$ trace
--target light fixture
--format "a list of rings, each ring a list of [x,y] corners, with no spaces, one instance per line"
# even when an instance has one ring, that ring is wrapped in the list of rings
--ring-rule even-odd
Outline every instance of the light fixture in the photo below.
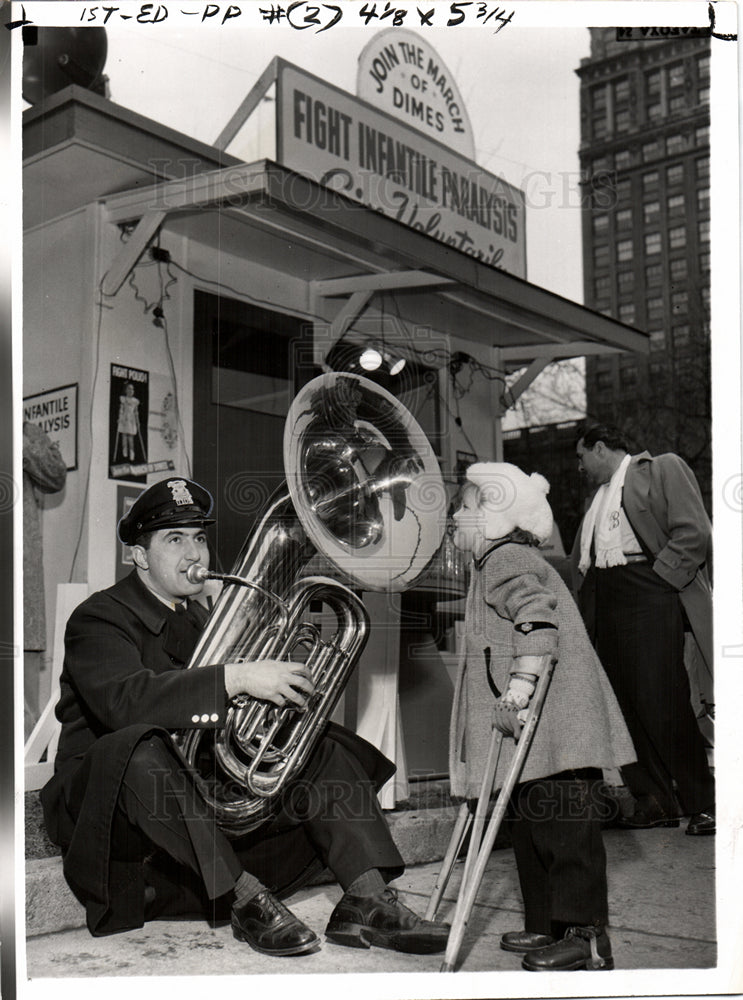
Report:
[[[373,341],[364,345],[350,343],[342,339],[335,343],[326,356],[325,363],[330,370],[357,372],[380,376],[397,376],[404,369],[407,362],[406,358],[395,353],[391,353],[386,346]]]
[[[364,370],[369,372],[378,370],[381,366],[384,359],[382,354],[375,346],[369,345],[363,349],[359,359],[359,363]]]

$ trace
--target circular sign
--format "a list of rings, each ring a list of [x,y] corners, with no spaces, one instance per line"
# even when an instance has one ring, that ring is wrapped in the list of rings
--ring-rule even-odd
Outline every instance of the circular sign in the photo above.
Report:
[[[415,32],[399,28],[390,28],[375,35],[362,51],[359,57],[357,80],[357,96],[471,160],[475,159],[474,137],[465,104],[452,75],[431,45]]]

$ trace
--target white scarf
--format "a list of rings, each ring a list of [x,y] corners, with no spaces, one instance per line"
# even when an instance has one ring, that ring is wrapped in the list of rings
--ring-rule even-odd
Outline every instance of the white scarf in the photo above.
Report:
[[[581,536],[581,545],[579,569],[584,576],[590,566],[591,543],[595,536],[595,565],[599,568],[626,565],[626,559],[623,552],[620,512],[622,492],[627,469],[632,457],[627,453],[609,481],[599,487],[584,520]]]

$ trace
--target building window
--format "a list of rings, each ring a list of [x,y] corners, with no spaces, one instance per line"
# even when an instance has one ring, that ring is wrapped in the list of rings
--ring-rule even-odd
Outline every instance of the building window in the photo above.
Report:
[[[645,143],[642,146],[642,160],[645,162],[655,159],[660,155],[660,147],[659,142],[656,140],[651,142]]]
[[[665,363],[662,361],[654,361],[650,363],[649,368],[650,375],[656,379],[662,377],[665,373]]]
[[[653,232],[645,234],[645,254],[649,256],[661,252],[661,232]]]
[[[607,214],[602,214],[600,215],[594,215],[592,221],[592,227],[594,236],[602,235],[608,232],[609,219]]]
[[[594,112],[601,110],[605,110],[607,105],[606,87],[602,84],[591,89],[591,105]]]
[[[618,316],[620,321],[629,325],[634,324],[635,320],[635,307],[634,303],[627,303],[619,305]]]
[[[615,190],[619,201],[627,200],[631,194],[631,181],[627,179],[618,180],[615,186]]]
[[[646,73],[645,77],[646,83],[646,91],[648,95],[656,95],[660,94],[661,88],[661,70],[653,70]]]
[[[623,230],[631,228],[632,224],[632,211],[629,209],[622,209],[617,211],[616,216],[616,228],[619,230]]]
[[[650,171],[642,175],[643,189],[646,191],[657,187],[659,180],[659,175],[657,171]]]
[[[697,190],[697,206],[700,213],[704,214],[708,214],[710,209],[710,190],[707,186],[706,188],[701,188]]]
[[[661,284],[663,276],[663,269],[661,264],[652,264],[645,267],[645,279],[647,287]]]
[[[697,58],[697,72],[700,79],[709,77],[710,73],[710,55],[702,55]]]
[[[667,168],[666,175],[667,185],[672,186],[683,182],[684,171],[683,164],[673,164]]]
[[[607,276],[596,277],[594,284],[594,296],[597,301],[609,297],[611,289],[611,279]]]
[[[632,260],[633,254],[633,247],[632,240],[622,240],[617,242],[616,247],[616,255],[617,261],[624,262]]]
[[[684,82],[684,63],[677,63],[668,67],[668,78],[669,86],[672,87],[682,86]]]
[[[612,387],[613,383],[612,374],[610,370],[606,371],[601,370],[596,372],[596,384],[599,389],[608,389]]]
[[[620,170],[626,169],[631,166],[632,158],[629,150],[618,150],[615,154],[615,169]]]
[[[638,380],[638,367],[635,361],[620,368],[620,381],[624,389],[635,386]]]
[[[593,160],[591,166],[592,172],[595,174],[604,172],[608,170],[609,166],[608,158],[605,156]]]
[[[698,90],[698,104],[708,104],[710,100],[710,87],[705,87]]]
[[[685,210],[685,196],[680,194],[678,195],[672,195],[667,198],[667,208],[669,215],[674,215],[683,214]]]
[[[672,314],[677,315],[688,313],[688,291],[680,291],[672,294],[671,299]]]
[[[623,133],[629,131],[630,125],[630,115],[628,110],[618,110],[615,116],[615,131],[618,133]]]
[[[708,145],[709,141],[710,128],[708,125],[699,127],[695,131],[695,141],[697,146]]]
[[[696,173],[697,179],[705,179],[709,177],[710,173],[710,162],[709,157],[702,157],[696,160]]]
[[[698,225],[698,232],[699,242],[702,243],[709,242],[710,238],[710,220],[701,220]]]
[[[653,296],[646,299],[646,318],[648,322],[662,320],[665,314],[664,305],[664,301],[662,296]]]
[[[699,255],[700,269],[703,273],[708,273],[710,270],[710,252],[704,252]]]
[[[644,203],[643,208],[644,222],[646,225],[650,223],[657,222],[660,214],[660,204],[658,200]]]
[[[690,328],[688,324],[684,324],[682,325],[674,326],[672,333],[674,347],[677,348],[688,345],[690,341]]]
[[[634,288],[634,271],[622,271],[618,273],[617,279],[618,291],[620,295],[632,292]]]
[[[600,116],[594,116],[592,123],[592,131],[594,138],[601,138],[606,136],[607,132],[607,124],[606,115],[602,113]]]
[[[677,133],[668,136],[666,141],[667,155],[670,156],[676,155],[684,151],[685,144],[685,140],[683,135]]]
[[[665,346],[665,333],[663,329],[649,330],[649,342],[650,350],[653,351],[663,350]]]
[[[668,232],[670,249],[680,249],[686,246],[686,227],[684,226],[671,227]]]
[[[627,101],[629,98],[630,93],[629,78],[625,77],[615,81],[614,84],[614,97],[617,104]]]
[[[706,315],[710,314],[709,313],[710,307],[710,289],[707,285],[701,289],[701,297],[703,309]]]
[[[648,120],[653,121],[660,120],[663,116],[663,109],[662,104],[658,102],[658,103],[649,104],[647,107],[647,116]]]
[[[601,268],[609,265],[609,247],[605,244],[601,244],[594,247],[593,254],[595,268]]]
[[[687,107],[687,103],[686,99],[682,94],[671,98],[669,102],[669,111],[672,113],[684,111]]]
[[[688,275],[688,268],[687,261],[685,257],[672,259],[669,266],[671,282],[674,284],[685,280]]]

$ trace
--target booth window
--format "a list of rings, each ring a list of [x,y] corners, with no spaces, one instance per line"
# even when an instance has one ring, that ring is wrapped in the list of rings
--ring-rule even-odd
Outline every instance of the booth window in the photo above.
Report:
[[[293,363],[293,355],[301,338],[301,320],[246,303],[228,303],[223,298],[213,317],[211,349],[211,402],[221,405],[285,418],[295,393]]]

